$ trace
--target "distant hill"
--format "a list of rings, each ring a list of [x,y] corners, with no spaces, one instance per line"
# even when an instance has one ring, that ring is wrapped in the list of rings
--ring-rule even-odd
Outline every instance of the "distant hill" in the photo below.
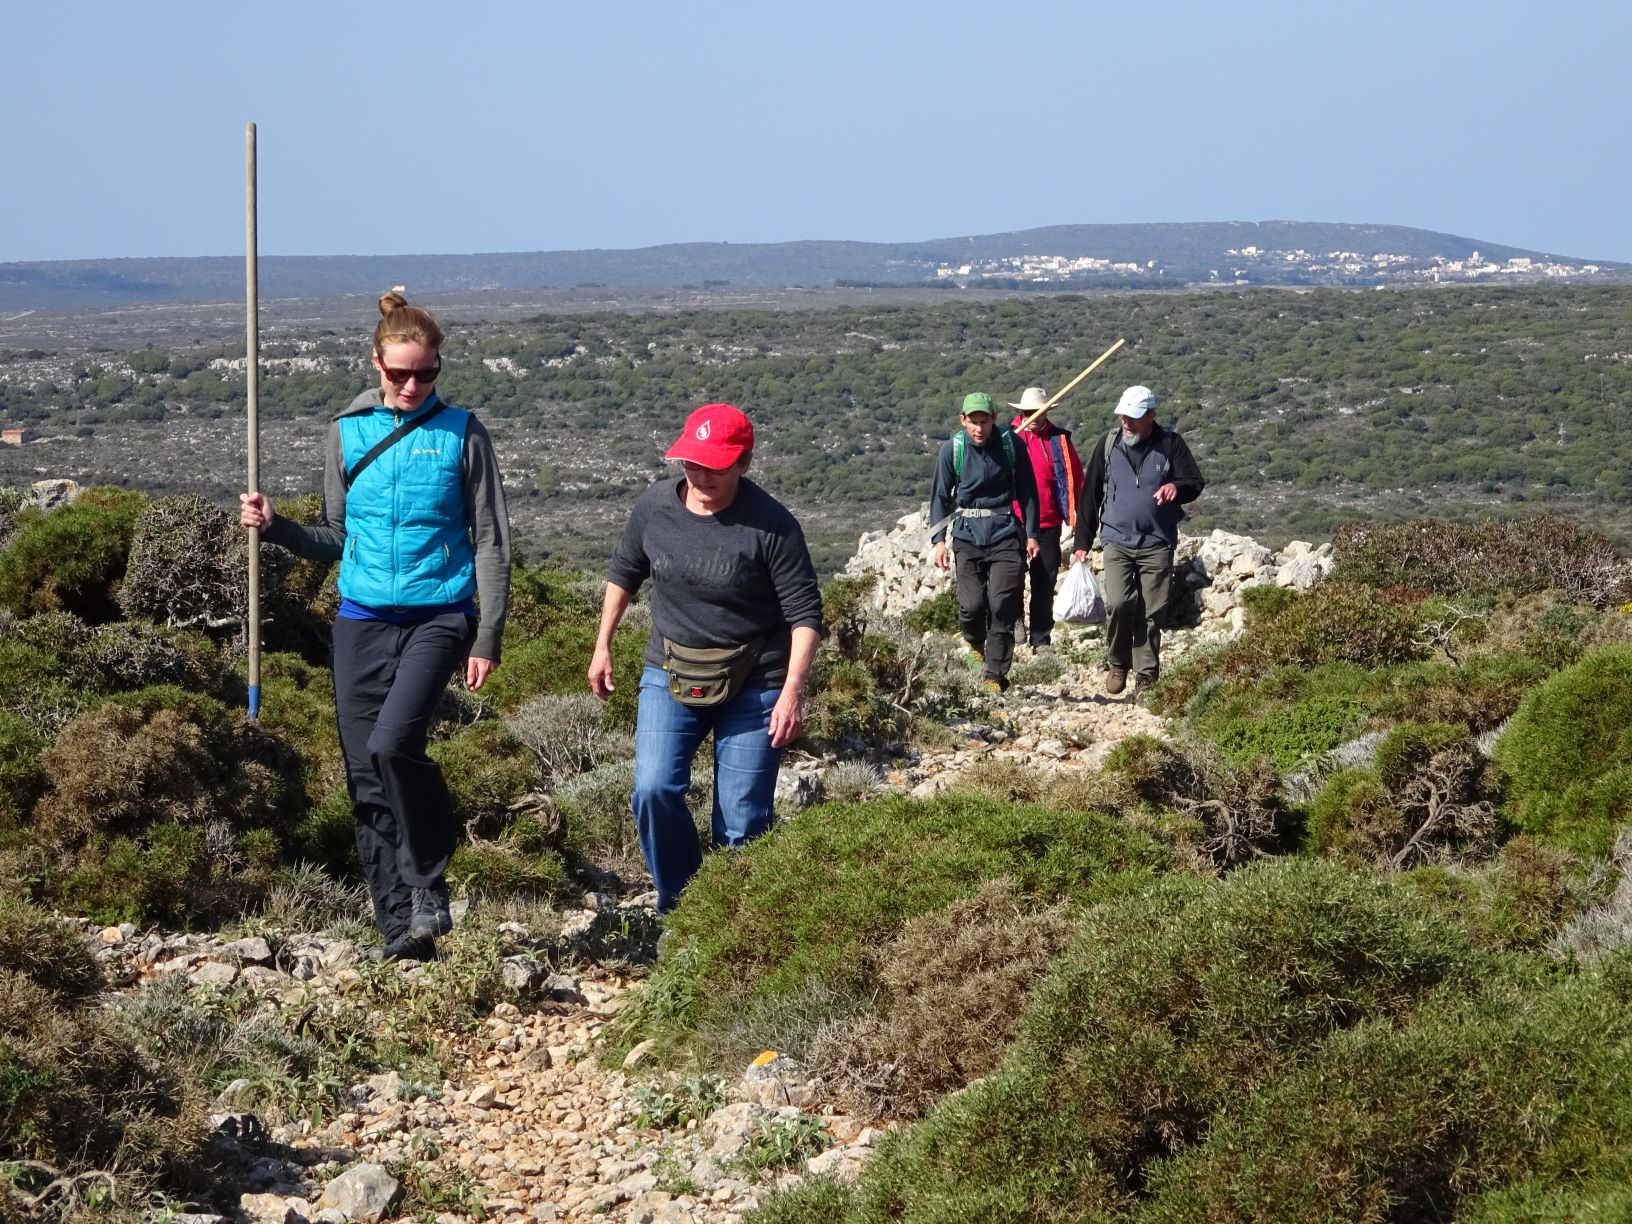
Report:
[[[1408,227],[1267,221],[1063,226],[907,243],[809,241],[769,244],[684,243],[634,249],[397,256],[272,256],[261,259],[261,294],[267,298],[308,298],[377,292],[395,282],[420,293],[727,284],[737,286],[926,285],[1061,289],[1173,287],[1219,284],[1355,286],[1449,281],[1620,280],[1632,278],[1632,265],[1548,254]],[[241,256],[0,263],[0,309],[70,310],[87,307],[239,299],[243,294]]]

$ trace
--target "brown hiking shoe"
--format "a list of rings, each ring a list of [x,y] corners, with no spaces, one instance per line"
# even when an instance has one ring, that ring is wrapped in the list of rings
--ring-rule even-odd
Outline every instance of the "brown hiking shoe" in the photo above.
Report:
[[[1128,668],[1111,666],[1106,669],[1105,688],[1106,693],[1113,695],[1119,694],[1125,690],[1128,674]]]

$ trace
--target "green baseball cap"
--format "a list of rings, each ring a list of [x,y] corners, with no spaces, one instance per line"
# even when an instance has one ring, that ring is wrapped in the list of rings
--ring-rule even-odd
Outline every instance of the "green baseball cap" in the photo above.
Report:
[[[967,394],[963,401],[961,410],[962,416],[969,416],[975,413],[984,413],[995,416],[991,398],[987,393],[975,392]]]

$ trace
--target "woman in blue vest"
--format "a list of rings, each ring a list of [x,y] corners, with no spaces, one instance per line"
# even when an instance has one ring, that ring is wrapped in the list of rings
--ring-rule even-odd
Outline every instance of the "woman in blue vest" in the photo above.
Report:
[[[319,524],[307,526],[276,516],[268,499],[259,493],[241,494],[241,523],[304,557],[339,561],[340,612],[333,628],[333,671],[337,717],[355,823],[357,848],[389,959],[430,959],[435,939],[452,927],[445,871],[454,846],[455,820],[444,778],[425,750],[436,707],[449,679],[461,669],[468,688],[479,689],[499,662],[510,575],[508,520],[500,472],[490,437],[472,413],[446,404],[435,395],[443,332],[429,313],[391,292],[382,297],[371,357],[380,385],[357,396],[329,427],[324,478],[324,511]]]

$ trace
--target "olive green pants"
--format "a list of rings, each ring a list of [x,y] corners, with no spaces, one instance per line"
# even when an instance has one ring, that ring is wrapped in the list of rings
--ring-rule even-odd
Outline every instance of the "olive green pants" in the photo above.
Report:
[[[1138,679],[1154,682],[1160,673],[1160,630],[1158,622],[1168,604],[1173,568],[1173,549],[1161,546],[1139,550],[1108,543],[1103,548],[1103,597],[1106,613],[1107,661],[1110,667],[1130,670]]]

